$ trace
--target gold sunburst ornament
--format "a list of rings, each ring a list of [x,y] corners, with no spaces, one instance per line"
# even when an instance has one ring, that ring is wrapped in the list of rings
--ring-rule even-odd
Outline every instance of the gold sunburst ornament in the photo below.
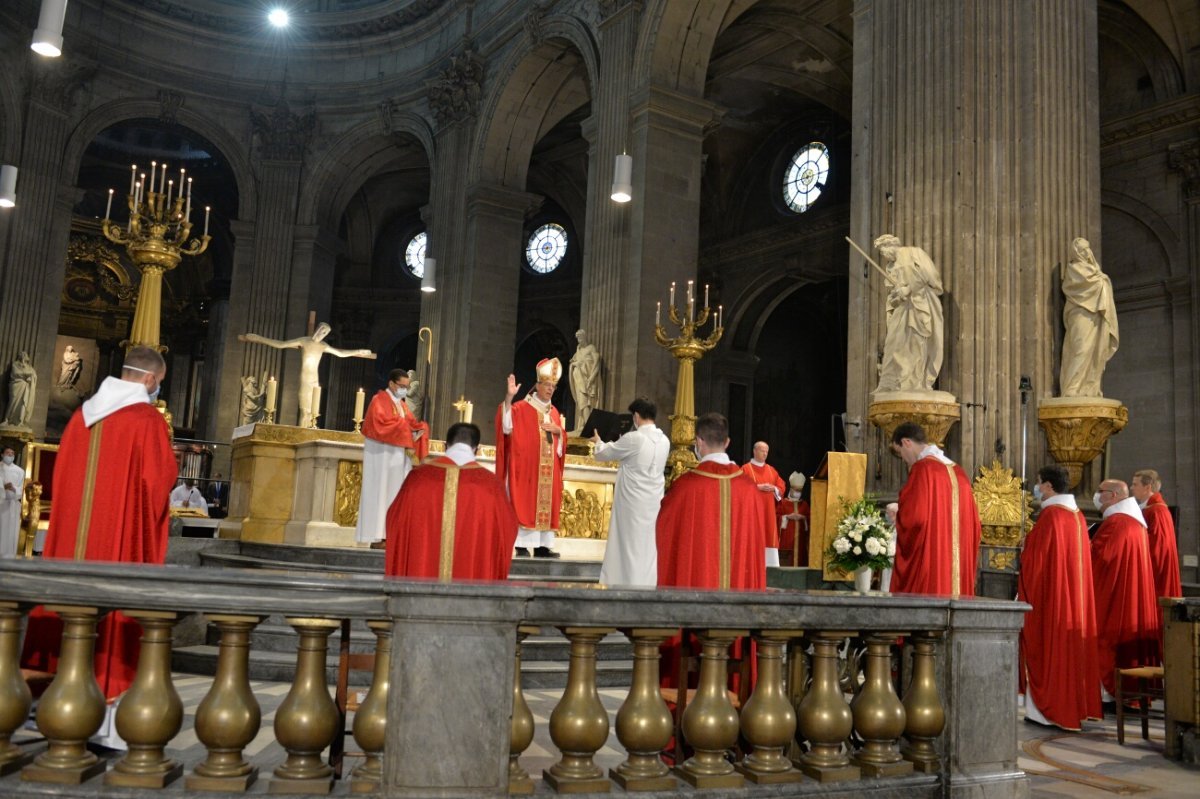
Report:
[[[973,481],[973,490],[980,517],[982,532],[981,543],[987,547],[1002,547],[1014,550],[1020,546],[1031,525],[1032,504],[1030,494],[1022,490],[1020,478],[997,460],[993,460],[991,467],[981,466],[979,476]],[[1013,569],[1016,551],[1003,551],[989,550],[988,567],[999,569]]]

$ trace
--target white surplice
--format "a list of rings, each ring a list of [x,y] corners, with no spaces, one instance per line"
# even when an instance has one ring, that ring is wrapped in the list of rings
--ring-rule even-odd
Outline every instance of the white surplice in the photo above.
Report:
[[[21,500],[24,477],[24,471],[14,464],[5,464],[0,461],[0,558],[15,558],[19,539]],[[4,488],[7,483],[13,486],[12,491]]]
[[[592,456],[599,461],[615,461],[619,463],[606,550],[600,574],[600,583],[610,585],[657,586],[656,520],[664,493],[664,471],[671,444],[666,435],[651,422],[625,434],[616,442],[598,444]]]
[[[359,513],[355,531],[355,541],[361,545],[386,540],[386,515],[413,465],[405,447],[394,446],[366,437],[364,441],[362,474]],[[393,398],[393,402],[400,408],[399,402]]]

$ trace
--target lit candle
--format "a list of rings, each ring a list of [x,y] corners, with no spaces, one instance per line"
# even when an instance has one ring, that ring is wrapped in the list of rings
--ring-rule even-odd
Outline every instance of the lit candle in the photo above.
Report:
[[[205,210],[205,223],[203,236],[207,237],[209,232],[209,222],[211,207],[206,205]]]
[[[672,281],[670,286],[669,299],[669,305],[673,308],[675,304],[675,287],[676,285],[674,281]]]
[[[129,193],[131,195],[133,195],[135,191],[137,179],[137,167],[135,163],[131,167],[131,181]]]
[[[154,188],[154,182],[157,166],[157,162],[152,161],[152,170],[150,174],[150,181],[147,185],[150,192],[152,193]],[[143,173],[143,182],[145,182],[145,176]]]
[[[473,415],[473,402],[467,401],[464,406],[464,417],[463,421],[466,423],[471,423]]]
[[[108,197],[104,219],[106,221],[110,220],[111,207],[113,199],[114,190],[110,188],[108,192]]]
[[[160,194],[164,193],[165,189],[165,185],[167,170],[167,165],[168,164],[164,163],[161,171],[159,187],[159,192]]]
[[[364,389],[360,387],[356,393],[354,414],[353,421],[360,423],[364,420],[363,412],[364,414],[365,394]]]
[[[656,322],[656,326],[660,326],[661,322],[661,301],[656,302],[656,316],[655,320]]]
[[[717,327],[720,328],[723,326],[723,305],[718,307],[717,322]]]
[[[277,390],[278,385],[276,380],[272,375],[267,382],[266,391],[265,411],[270,414],[274,414],[276,410]]]
[[[688,279],[687,286],[687,301],[690,305],[693,301],[693,281]]]
[[[148,185],[146,181],[146,174],[142,173],[140,176],[140,180],[138,186],[138,192],[136,205],[140,207],[141,204]]]
[[[311,416],[314,428],[316,425],[316,419],[319,415],[319,410],[321,395],[321,385],[314,385],[313,387],[311,405]]]
[[[704,308],[708,308],[709,304],[709,284],[706,284],[705,287]]]
[[[168,207],[171,204],[174,185],[174,180],[169,180],[167,186],[167,196],[166,201]]]
[[[186,207],[185,212],[185,220],[190,221],[191,195],[192,191],[192,178],[188,177],[187,182]]]

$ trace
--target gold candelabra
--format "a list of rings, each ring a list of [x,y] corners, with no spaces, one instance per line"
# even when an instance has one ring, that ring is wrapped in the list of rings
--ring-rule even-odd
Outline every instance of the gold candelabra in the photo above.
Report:
[[[694,383],[693,372],[694,363],[715,347],[723,335],[723,306],[719,306],[714,314],[709,305],[709,286],[705,285],[704,306],[697,311],[694,293],[694,281],[688,280],[684,313],[680,314],[675,303],[675,282],[670,285],[668,315],[669,320],[680,328],[680,336],[669,338],[661,322],[661,302],[657,303],[655,325],[655,341],[669,351],[679,362],[679,367],[674,412],[670,417],[672,447],[668,459],[669,474],[668,484],[695,465],[697,461],[692,448],[695,437]],[[704,339],[695,334],[708,323],[711,315],[713,323],[712,332]]]
[[[204,234],[198,238],[190,238],[192,227],[190,219],[191,211],[192,178],[187,177],[185,168],[178,171],[178,187],[174,178],[169,178],[167,165],[153,162],[149,178],[133,164],[128,199],[129,219],[124,228],[110,219],[114,190],[110,189],[102,231],[109,241],[125,247],[130,258],[140,271],[141,279],[129,340],[124,343],[126,347],[144,345],[160,350],[161,296],[163,273],[176,267],[184,255],[195,256],[205,252],[211,239],[208,234],[210,207],[205,207]]]

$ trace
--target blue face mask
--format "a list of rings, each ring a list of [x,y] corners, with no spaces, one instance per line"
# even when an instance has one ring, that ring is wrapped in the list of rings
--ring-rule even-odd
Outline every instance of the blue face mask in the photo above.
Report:
[[[160,394],[161,390],[161,384],[157,384],[153,392],[148,392],[149,401],[151,404],[155,403]]]
[[[1034,499],[1040,502],[1043,500],[1043,493],[1041,489],[1041,484],[1037,484],[1033,487],[1032,494]]]

